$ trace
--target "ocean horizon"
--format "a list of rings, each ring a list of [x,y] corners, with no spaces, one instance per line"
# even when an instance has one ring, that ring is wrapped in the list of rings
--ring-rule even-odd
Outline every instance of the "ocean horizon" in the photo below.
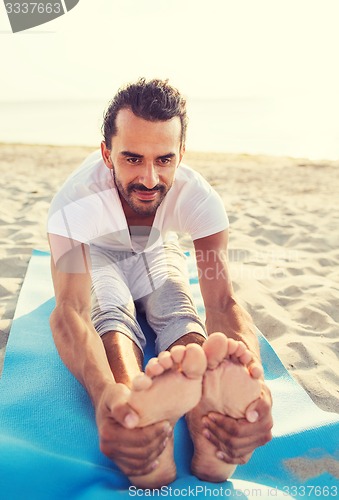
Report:
[[[339,130],[334,118],[338,114],[330,101],[318,103],[316,107],[314,102],[304,98],[286,98],[282,99],[266,98],[230,98],[226,99],[188,99],[188,112],[189,120],[186,149],[190,151],[255,154],[335,160],[339,159]],[[99,146],[102,139],[101,130],[102,117],[108,102],[96,100],[40,100],[42,101],[0,102],[0,142],[34,144]]]

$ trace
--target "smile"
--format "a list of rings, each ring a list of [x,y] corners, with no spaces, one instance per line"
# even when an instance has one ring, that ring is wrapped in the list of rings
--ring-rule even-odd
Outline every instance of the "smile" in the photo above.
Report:
[[[157,195],[158,191],[157,190],[151,191],[134,190],[134,191],[139,199],[143,201],[151,201],[155,199]]]

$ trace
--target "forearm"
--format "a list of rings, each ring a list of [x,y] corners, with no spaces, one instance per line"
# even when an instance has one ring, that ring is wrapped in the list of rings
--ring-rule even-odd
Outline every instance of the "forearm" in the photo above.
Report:
[[[258,359],[260,359],[260,350],[257,336],[255,332],[255,327],[252,318],[236,300],[233,296],[227,302],[227,303],[220,306],[213,305],[213,307],[206,306],[206,325],[207,333],[210,334],[216,331],[219,331],[236,340],[242,340]]]
[[[54,340],[61,359],[67,367],[86,389],[95,407],[104,389],[107,385],[116,383],[110,368],[102,341],[91,323],[90,319],[76,311],[75,309],[68,305],[61,305],[56,307],[51,316],[50,322]]]

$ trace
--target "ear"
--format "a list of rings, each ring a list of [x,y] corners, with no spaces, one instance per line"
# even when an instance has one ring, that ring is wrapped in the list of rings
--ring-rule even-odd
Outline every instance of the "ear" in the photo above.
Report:
[[[112,161],[111,158],[111,150],[107,148],[105,141],[102,141],[101,144],[101,152],[103,160],[106,166],[110,169],[114,168],[113,167]]]
[[[179,157],[179,164],[178,164],[179,166],[185,153],[185,145],[184,145],[182,146],[181,147]]]

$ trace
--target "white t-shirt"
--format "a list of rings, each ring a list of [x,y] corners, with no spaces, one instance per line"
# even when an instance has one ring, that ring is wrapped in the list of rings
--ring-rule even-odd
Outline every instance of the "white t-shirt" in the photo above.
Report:
[[[173,232],[180,234],[188,233],[193,240],[214,234],[227,228],[229,224],[227,215],[221,198],[201,175],[189,167],[182,164],[177,168],[173,184],[157,210],[151,231],[145,244],[139,245],[137,239],[132,240],[117,190],[109,170],[103,162],[100,151],[96,151],[87,158],[83,163],[66,181],[60,190],[53,199],[50,208],[48,218],[48,232],[87,244],[91,244],[112,249],[138,252],[151,250],[160,245]]]

